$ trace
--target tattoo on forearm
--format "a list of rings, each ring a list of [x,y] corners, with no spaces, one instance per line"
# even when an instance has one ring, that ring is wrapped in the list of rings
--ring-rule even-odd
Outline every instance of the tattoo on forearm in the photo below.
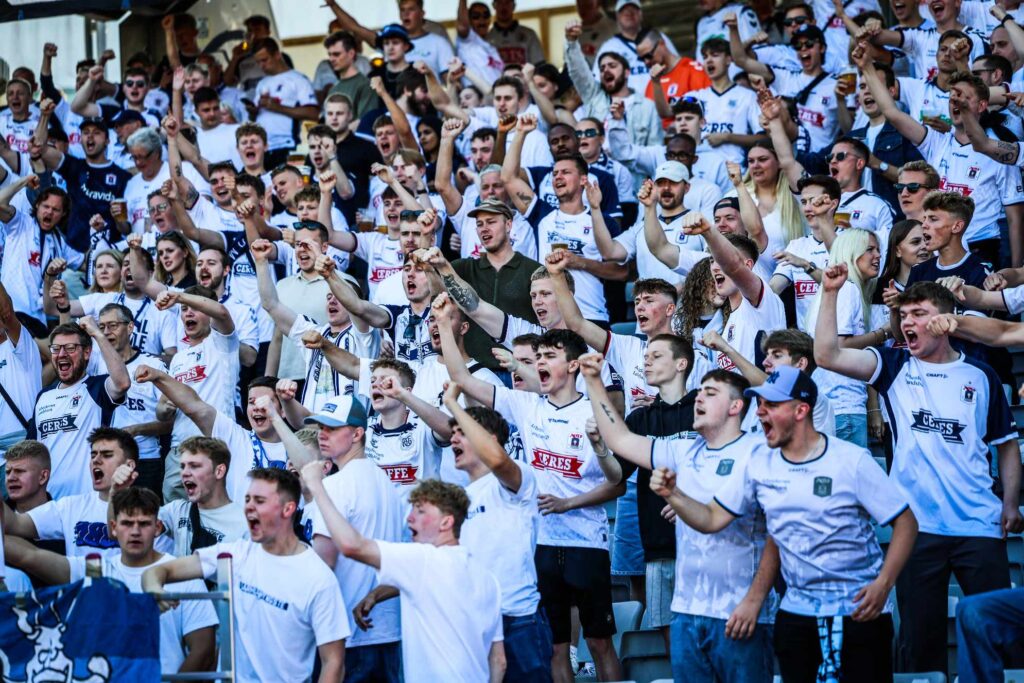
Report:
[[[190,188],[185,198],[185,205],[190,208],[193,207],[198,200],[200,195],[198,191],[194,187],[190,187]]]
[[[1016,143],[1001,141],[996,142],[996,148],[1000,151],[996,156],[998,161],[1005,164],[1009,164],[1014,162],[1018,155],[1018,147]]]
[[[182,166],[180,163],[175,165],[174,170],[175,170],[175,174],[178,178],[183,176],[183,171]]]
[[[479,296],[472,288],[461,283],[452,275],[445,275],[442,279],[447,290],[452,299],[464,310],[469,313],[476,311],[479,305]]]
[[[615,415],[614,411],[610,409],[606,403],[602,402],[601,401],[600,406],[604,412],[608,419],[610,423],[615,424],[616,422],[614,415]]]

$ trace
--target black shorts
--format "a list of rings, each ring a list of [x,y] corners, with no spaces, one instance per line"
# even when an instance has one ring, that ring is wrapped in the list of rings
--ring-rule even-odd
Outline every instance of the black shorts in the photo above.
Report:
[[[554,644],[567,643],[571,638],[571,607],[577,606],[584,638],[608,638],[616,633],[612,602],[610,560],[609,551],[591,548],[562,547],[538,545],[535,554],[535,560],[541,604],[547,615],[551,626]]]

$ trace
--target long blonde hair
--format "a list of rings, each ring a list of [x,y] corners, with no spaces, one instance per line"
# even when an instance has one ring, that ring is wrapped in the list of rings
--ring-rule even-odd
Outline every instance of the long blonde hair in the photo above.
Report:
[[[848,281],[856,285],[861,294],[862,300],[862,313],[866,331],[871,325],[871,301],[877,279],[873,279],[865,281],[857,266],[856,262],[867,250],[873,238],[878,243],[877,237],[872,231],[856,228],[842,230],[836,238],[829,253],[829,267],[845,263],[848,273]],[[823,289],[819,288],[818,294],[808,312],[807,322],[816,321]]]
[[[797,200],[790,188],[787,177],[780,167],[774,191],[774,195],[786,245],[795,239],[805,236],[808,230],[805,218]],[[756,185],[748,170],[744,178],[744,183],[752,198],[757,199],[757,190]],[[778,163],[778,156],[773,146],[765,141],[754,145],[751,149],[758,148],[766,150],[772,154]]]
[[[123,253],[117,250],[109,249],[96,253],[91,260],[95,269],[95,264],[101,256],[108,256],[114,259],[120,269],[125,257]],[[88,291],[94,293],[99,293],[103,291],[95,278],[95,272],[91,273],[92,283]],[[118,282],[118,287],[116,291],[123,291],[123,283],[119,275]]]

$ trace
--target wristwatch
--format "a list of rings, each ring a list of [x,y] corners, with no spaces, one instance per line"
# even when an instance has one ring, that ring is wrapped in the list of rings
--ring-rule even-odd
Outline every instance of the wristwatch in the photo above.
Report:
[[[883,173],[887,172],[890,167],[888,163],[884,161],[880,161],[878,169],[881,173]]]

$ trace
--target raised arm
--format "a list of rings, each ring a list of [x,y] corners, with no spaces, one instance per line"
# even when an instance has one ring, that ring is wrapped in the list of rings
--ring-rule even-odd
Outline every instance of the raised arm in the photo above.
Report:
[[[98,117],[102,113],[100,107],[92,101],[94,93],[99,83],[104,78],[104,66],[97,65],[90,68],[88,74],[87,78],[80,89],[76,92],[70,104],[70,108],[72,112],[85,118]]]
[[[417,141],[408,118],[404,111],[386,89],[382,79],[377,76],[370,78],[370,87],[376,93],[387,110],[398,135],[401,147],[416,150],[420,148]]]
[[[462,279],[447,260],[439,248],[432,247],[419,256],[418,260],[433,267],[439,275],[450,298],[470,319],[481,327],[485,333],[493,339],[499,338],[504,327],[506,314],[500,309],[486,301],[482,300],[473,287]]]
[[[765,114],[764,118],[768,119],[768,130],[779,161],[780,166],[786,175],[791,191],[797,192],[797,183],[806,172],[803,166],[796,160],[791,142],[786,132],[780,117],[789,115],[776,98],[774,105],[761,108]]]
[[[1011,165],[1017,164],[1019,156],[1020,143],[1003,141],[991,138],[985,131],[973,110],[957,96],[955,91],[950,92],[950,103],[958,106],[963,126],[974,150],[1002,164]]]
[[[584,317],[575,298],[568,285],[565,275],[569,260],[567,250],[557,249],[546,256],[545,266],[549,274],[556,299],[566,327],[580,335],[588,346],[595,349],[603,349],[608,341],[608,332]]]
[[[851,55],[851,59],[860,68],[866,84],[884,116],[900,134],[913,144],[918,145],[923,141],[927,133],[925,126],[899,108],[875,68],[873,62],[867,54],[866,46],[859,43]]]
[[[637,193],[638,200],[643,207],[644,225],[644,235],[649,251],[662,263],[669,268],[675,269],[679,263],[680,253],[680,248],[668,241],[657,215],[656,202],[656,197],[654,193],[654,184],[652,180],[646,179]]]
[[[723,22],[728,30],[731,57],[736,66],[750,74],[761,76],[769,83],[775,79],[771,68],[758,61],[747,49],[743,42],[739,32],[737,15],[732,12],[725,15]]]
[[[94,344],[99,351],[107,368],[108,376],[105,382],[105,388],[110,399],[118,403],[124,398],[132,383],[125,362],[107,338],[99,329],[96,322],[92,317],[87,316],[79,319],[79,324],[93,340]]]
[[[14,310],[12,301],[1,281],[0,283],[0,328],[11,341],[13,346],[17,346],[23,329],[22,325]]]
[[[277,410],[271,397],[263,395],[255,399],[255,407],[264,411],[268,416],[277,434],[285,448],[289,461],[297,471],[301,471],[306,464],[320,460],[317,451],[301,442]]]
[[[969,341],[995,347],[1008,347],[1024,344],[1024,324],[991,318],[971,315],[940,314],[936,316],[929,322],[928,327],[933,334],[945,334]]]
[[[692,528],[703,533],[715,533],[722,530],[736,518],[714,500],[708,504],[701,503],[691,498],[676,487],[676,476],[674,472],[665,468],[654,469],[651,476],[650,487],[652,491],[665,499],[668,504],[675,512],[678,518]]]
[[[135,371],[135,381],[140,384],[150,382],[157,388],[166,399],[184,413],[188,418],[192,420],[204,435],[209,436],[212,432],[218,412],[215,408],[202,400],[192,388],[180,382],[161,370],[145,365],[140,365]]]
[[[629,429],[621,415],[610,400],[601,377],[603,358],[600,354],[586,354],[580,358],[580,364],[587,386],[587,391],[599,432],[605,443],[616,455],[647,469],[652,469],[651,457],[652,439],[636,434]]]
[[[71,579],[70,563],[67,557],[61,554],[39,548],[29,541],[15,535],[4,535],[2,539],[5,561],[8,566],[17,568],[43,581],[49,585],[61,585],[69,583]]]
[[[742,376],[747,379],[751,386],[759,386],[765,382],[768,375],[723,339],[719,333],[713,330],[707,329],[700,344],[712,350],[723,353],[734,363]]]
[[[451,184],[454,165],[455,141],[465,128],[465,123],[460,119],[448,118],[443,123],[436,167],[434,184],[436,192],[440,195],[447,211],[448,215],[454,215],[461,209],[463,202],[462,194]]]
[[[38,189],[40,184],[38,175],[32,174],[24,177],[19,178],[8,185],[0,189],[0,221],[5,222],[10,222],[14,217],[17,211],[10,205],[13,198],[22,190],[27,187],[34,189]]]
[[[268,240],[257,240],[250,247],[255,267],[258,290],[261,306],[267,313],[278,327],[286,334],[291,330],[297,318],[297,313],[280,301],[271,271],[270,256],[273,245]]]
[[[736,192],[740,210],[740,218],[749,238],[754,241],[761,253],[767,248],[769,241],[762,217],[750,193],[742,179],[742,168],[734,162],[727,162],[726,165],[729,178]]]
[[[937,279],[937,282],[949,289],[960,302],[968,309],[983,311],[993,310],[1006,311],[1007,307],[1002,290],[990,291],[965,284],[964,279],[954,276]],[[999,278],[1000,274],[994,274],[994,278]]]
[[[520,174],[520,163],[526,136],[538,127],[536,117],[530,114],[520,116],[516,125],[516,134],[506,152],[502,164],[502,168],[500,176],[508,194],[517,210],[523,215],[527,214],[535,198],[534,192]]]
[[[435,298],[431,308],[431,316],[436,321],[442,349],[441,358],[449,373],[450,381],[459,384],[464,390],[466,395],[487,407],[493,408],[495,386],[476,377],[471,374],[458,347],[449,323],[454,305],[447,293],[441,293]]]
[[[570,78],[584,104],[601,95],[601,88],[583,54],[579,41],[582,31],[582,23],[577,18],[566,23],[565,32],[564,60]]]
[[[351,316],[359,318],[368,326],[380,329],[386,328],[391,322],[391,317],[387,309],[360,298],[356,291],[335,271],[335,262],[330,256],[318,256],[315,265],[317,271],[327,282],[331,292],[348,312]]]
[[[39,106],[40,117],[33,135],[33,141],[41,149],[41,158],[46,169],[53,170],[59,167],[64,156],[57,148],[48,145],[49,131],[49,123],[55,108],[55,102],[48,98],[41,101]],[[0,157],[12,168],[18,168],[17,154],[4,141],[0,146]]]
[[[160,310],[165,310],[175,305],[183,305],[196,310],[210,317],[211,327],[220,334],[228,336],[234,333],[235,325],[228,309],[218,301],[201,296],[166,290],[157,298],[155,305]]]
[[[302,478],[307,488],[312,494],[332,540],[340,553],[346,557],[379,569],[381,561],[380,548],[376,542],[361,535],[341,514],[324,488],[322,480],[324,476],[323,467],[317,462],[310,462],[301,469]]]
[[[370,29],[363,26],[353,17],[341,8],[337,0],[325,0],[325,6],[329,8],[337,19],[342,28],[350,32],[364,42],[370,45],[374,45],[376,41],[376,33]]]
[[[628,259],[628,254],[625,247],[613,239],[607,226],[601,209],[602,193],[598,183],[584,179],[585,191],[590,210],[593,226],[595,241],[602,258],[608,261],[622,262]]]
[[[855,379],[867,382],[871,379],[877,367],[877,357],[872,351],[842,347],[838,336],[837,309],[838,292],[847,279],[847,267],[844,263],[828,267],[823,274],[820,292],[820,303],[814,338],[814,361],[821,367]]]
[[[518,492],[522,483],[522,472],[506,451],[504,445],[498,442],[497,438],[472,418],[458,402],[462,389],[458,383],[450,382],[443,396],[444,405],[455,419],[459,427],[476,452],[481,461],[492,471],[504,487],[514,493]]]
[[[535,72],[535,66],[528,62],[522,66],[523,75],[531,98],[538,108],[543,118],[548,125],[554,125],[560,122],[557,109],[552,101],[542,92],[536,86],[533,80],[533,76]]]
[[[451,437],[451,428],[449,424],[449,416],[430,403],[417,396],[408,388],[402,386],[392,377],[387,377],[380,385],[380,389],[387,397],[394,398],[407,407],[427,425],[441,441],[448,442]]]
[[[741,252],[701,215],[688,214],[683,220],[682,230],[687,234],[698,234],[703,236],[710,252],[715,261],[725,274],[732,279],[746,300],[757,305],[763,294],[764,282],[747,265]]]

